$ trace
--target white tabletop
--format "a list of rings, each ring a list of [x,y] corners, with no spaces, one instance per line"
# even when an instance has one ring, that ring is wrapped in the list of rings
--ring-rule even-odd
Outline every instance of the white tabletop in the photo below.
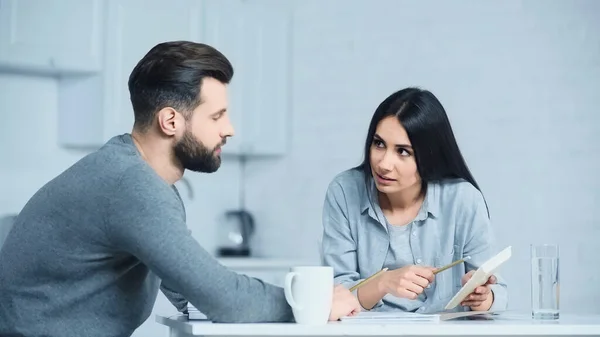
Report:
[[[464,320],[454,320],[431,323],[420,323],[367,324],[334,322],[319,326],[309,326],[292,323],[225,324],[196,321],[188,321],[186,316],[157,316],[156,321],[171,328],[171,336],[205,335],[210,336],[390,336],[394,335],[413,336],[507,336],[523,335],[532,336],[600,336],[600,315],[568,315],[562,314],[560,320],[546,321],[532,320],[529,315],[517,314],[505,314],[488,319]]]

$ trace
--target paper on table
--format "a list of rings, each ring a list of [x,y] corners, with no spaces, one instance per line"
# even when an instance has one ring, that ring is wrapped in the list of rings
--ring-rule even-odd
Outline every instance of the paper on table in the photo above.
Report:
[[[440,320],[440,316],[437,314],[427,314],[409,313],[400,311],[388,312],[377,312],[367,311],[365,312],[361,312],[355,316],[347,316],[340,319],[343,323],[382,323],[405,322],[436,322]]]
[[[400,323],[405,322],[437,322],[470,317],[477,316],[489,316],[496,313],[489,311],[478,311],[456,312],[445,312],[434,314],[426,314],[410,313],[399,311],[397,312],[362,312],[355,316],[342,317],[341,320],[344,323],[376,324]]]

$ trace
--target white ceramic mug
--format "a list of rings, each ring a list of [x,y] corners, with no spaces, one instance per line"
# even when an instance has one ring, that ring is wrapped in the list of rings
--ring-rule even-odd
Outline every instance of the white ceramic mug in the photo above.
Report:
[[[293,312],[296,323],[300,324],[317,325],[327,324],[332,305],[334,281],[333,278],[333,268],[322,266],[303,266],[301,267],[293,267],[286,275],[284,286],[285,297]]]

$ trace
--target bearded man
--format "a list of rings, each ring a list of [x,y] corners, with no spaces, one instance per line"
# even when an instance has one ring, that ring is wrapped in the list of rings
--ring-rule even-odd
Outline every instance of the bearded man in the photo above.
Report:
[[[259,322],[292,321],[293,315],[281,288],[229,270],[223,266],[192,237],[186,225],[184,205],[174,185],[183,175],[185,170],[210,173],[219,169],[221,148],[234,133],[228,114],[227,87],[233,76],[233,67],[224,55],[209,45],[185,41],[173,41],[156,45],[137,64],[130,75],[128,84],[135,120],[131,133],[115,136],[99,149],[83,158],[46,184],[29,200],[20,213],[0,252],[0,336],[130,336],[150,315],[160,288],[176,308],[183,311],[189,302],[216,322]],[[334,292],[330,320],[358,312],[361,308],[355,296],[339,285]]]

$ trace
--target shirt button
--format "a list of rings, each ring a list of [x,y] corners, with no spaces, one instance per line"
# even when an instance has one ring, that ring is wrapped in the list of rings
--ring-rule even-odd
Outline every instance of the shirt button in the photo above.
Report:
[[[412,233],[413,236],[417,236],[417,233],[415,232]]]
[[[417,264],[420,264],[422,261],[420,258],[416,260]]]

